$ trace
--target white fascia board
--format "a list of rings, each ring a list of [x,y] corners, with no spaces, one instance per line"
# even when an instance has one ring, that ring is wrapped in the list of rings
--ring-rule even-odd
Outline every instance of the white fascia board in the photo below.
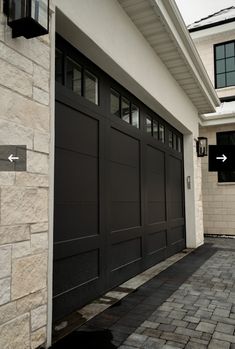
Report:
[[[206,37],[220,34],[224,34],[224,33],[232,31],[234,32],[235,28],[235,21],[233,22],[227,23],[225,24],[214,26],[210,28],[200,29],[196,31],[192,32],[190,32],[190,35],[193,40],[197,39],[206,38]]]
[[[200,125],[203,127],[209,126],[213,126],[229,124],[235,124],[235,111],[232,111],[227,113],[221,114],[217,113],[200,115]]]
[[[177,43],[182,55],[187,62],[193,74],[198,82],[202,92],[205,96],[213,111],[219,104],[220,106],[220,101],[202,62],[191,37],[187,29],[180,13],[176,5],[174,0],[149,0],[158,15],[160,13],[163,20],[165,24],[167,29]]]

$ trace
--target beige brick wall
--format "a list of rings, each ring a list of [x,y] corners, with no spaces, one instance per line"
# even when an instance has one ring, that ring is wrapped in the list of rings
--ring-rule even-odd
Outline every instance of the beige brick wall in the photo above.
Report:
[[[27,40],[23,38],[11,39],[11,29],[6,25],[6,19],[1,10],[0,15],[0,145],[23,144],[27,145],[27,172],[0,172],[0,349],[33,349],[46,342],[47,308],[48,245],[48,204],[49,174],[50,108],[50,62],[51,48],[49,36]]]
[[[208,234],[218,234],[235,235],[235,183],[218,183],[218,179],[217,172],[208,172],[208,157],[202,157],[202,182],[203,204],[204,226],[204,232]],[[208,144],[215,145],[216,143],[216,132],[220,132],[234,130],[235,132],[235,122],[234,124],[221,126],[205,127],[200,129],[200,136],[208,137]]]
[[[202,38],[194,39],[194,43],[204,64],[208,74],[212,82],[213,86],[214,86],[215,81],[214,80],[214,48],[213,48],[215,44],[226,42],[226,41],[235,40],[235,35],[234,31],[226,31],[226,32],[214,35],[209,36]],[[234,96],[235,94],[235,88],[233,87],[225,87],[227,88],[218,89],[216,90],[220,99],[221,97]]]

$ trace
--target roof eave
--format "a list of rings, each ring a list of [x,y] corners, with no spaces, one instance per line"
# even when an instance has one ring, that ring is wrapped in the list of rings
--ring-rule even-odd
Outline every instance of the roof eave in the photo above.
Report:
[[[212,84],[199,55],[187,29],[180,13],[174,1],[170,0],[149,0],[158,13],[160,12],[161,16],[163,19],[167,28],[176,41],[181,52],[184,58],[187,62],[193,74],[199,83],[202,91],[206,98],[211,108],[211,112],[215,111],[215,108],[220,105],[220,101]]]

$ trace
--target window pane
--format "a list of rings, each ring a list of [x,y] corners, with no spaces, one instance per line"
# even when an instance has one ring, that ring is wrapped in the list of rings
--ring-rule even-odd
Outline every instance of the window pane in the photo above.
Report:
[[[181,138],[179,136],[178,139],[178,143],[177,141],[178,145],[177,144],[178,150],[177,148],[178,152],[182,152],[181,142]]]
[[[31,3],[31,10],[32,18],[33,18],[41,25],[45,28],[49,27],[48,26],[48,1],[46,0],[32,0]]]
[[[120,97],[119,93],[113,90],[111,90],[111,101],[110,110],[111,114],[116,115],[114,116],[120,117]]]
[[[228,43],[230,44],[226,44],[225,48],[226,52],[226,57],[231,57],[235,55],[234,50],[234,43]]]
[[[56,48],[55,55],[55,80],[60,83],[63,84],[63,55],[61,51],[57,49]]]
[[[235,57],[230,58],[226,59],[226,72],[235,71]]]
[[[165,143],[165,129],[163,125],[159,125],[159,140],[163,143]]]
[[[216,70],[217,74],[220,73],[224,73],[225,71],[225,60],[218,60],[220,61],[216,61]]]
[[[87,71],[85,71],[84,80],[85,83],[84,88],[84,97],[93,103],[97,104],[98,106],[98,80],[96,76]]]
[[[177,149],[177,137],[174,133],[173,135],[173,147],[176,151]]]
[[[139,108],[132,104],[132,109],[131,107],[132,113],[132,125],[138,128],[139,128]]]
[[[169,132],[168,137],[168,144],[171,149],[173,146],[173,134],[170,130]]]
[[[224,87],[225,85],[225,74],[221,74],[217,75],[217,88]]]
[[[75,62],[71,59],[67,57],[67,62],[66,81],[66,87],[67,87],[75,92],[76,94],[81,95],[81,67]]]
[[[231,86],[235,85],[235,72],[231,72],[226,74],[227,82],[227,86]]]
[[[225,51],[224,53],[225,49],[224,51],[224,45],[219,45],[221,46],[216,46],[216,59],[221,59],[225,57]]]
[[[10,22],[14,20],[20,19],[23,17],[27,16],[27,5],[25,0],[21,1],[17,0],[12,0],[10,1],[9,2],[9,10],[10,8],[9,14],[9,18]]]
[[[154,120],[153,121],[153,137],[156,139],[158,139],[158,122]]]
[[[152,134],[152,119],[150,117],[146,117],[146,125],[145,123],[146,128],[146,132],[150,134]]]
[[[121,116],[123,120],[129,123],[130,123],[130,104],[129,100],[123,97],[122,96],[121,103]]]

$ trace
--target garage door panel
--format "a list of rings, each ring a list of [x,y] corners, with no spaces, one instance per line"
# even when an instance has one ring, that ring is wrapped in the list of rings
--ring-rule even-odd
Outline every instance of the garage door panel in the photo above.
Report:
[[[73,203],[59,204],[55,204],[54,210],[54,214],[56,218],[54,224],[54,228],[56,233],[54,237],[55,242],[90,236],[99,234],[99,220],[98,203],[82,202],[84,203]]]
[[[124,229],[128,229],[134,227],[140,226],[141,224],[140,207],[140,203],[130,202],[116,202],[110,204],[110,215],[111,213],[110,219],[111,231],[114,231]]]
[[[139,237],[140,238],[132,239],[127,241],[123,241],[111,246],[111,252],[110,250],[111,260],[111,269],[114,270],[118,268],[122,267],[139,259],[142,258],[142,251],[141,238]]]
[[[165,200],[165,186],[164,171],[164,167],[162,173],[148,172],[147,175],[147,190],[148,200],[151,201],[162,201],[164,204]]]
[[[120,131],[113,128],[111,128],[110,137],[110,160],[121,164],[125,164],[134,167],[139,168],[139,160],[140,152],[139,141],[133,138],[129,135],[125,134]]]
[[[57,102],[56,105],[56,143],[57,147],[68,149],[78,152],[95,156],[98,156],[99,128],[99,123],[97,120],[90,117],[89,116],[67,106]]]
[[[168,239],[168,243],[171,244],[184,239],[184,227],[182,226],[180,227],[172,228],[168,230],[167,239]]]
[[[153,224],[159,222],[165,221],[166,219],[166,215],[165,202],[161,202],[161,201],[159,202],[149,202],[147,208],[148,206],[147,219],[148,219],[147,222],[149,224]]]
[[[54,261],[54,294],[55,296],[72,288],[78,287],[82,284],[89,282],[99,277],[99,251],[98,249],[91,251],[84,252],[85,253]],[[60,278],[56,277],[56,275],[60,275]]]
[[[130,201],[135,202],[140,202],[140,185],[139,170],[128,166],[115,163],[111,163],[110,166],[111,191],[111,201],[116,202],[122,202],[122,201],[126,202]]]
[[[95,279],[80,286],[72,289],[60,295],[53,298],[53,320],[55,321],[62,318],[67,315],[74,312],[74,310],[80,309],[83,305],[97,298],[100,294],[101,290],[100,283]]]
[[[169,158],[169,208],[170,218],[172,219],[179,218],[184,216],[183,209],[183,183],[182,179],[183,177],[182,168],[182,164],[181,160],[178,159],[171,156]]]
[[[160,150],[155,148],[151,146],[147,146],[147,166],[148,172],[153,172],[162,176],[162,173],[164,173],[164,159],[165,157],[164,152],[160,151]]]
[[[167,244],[167,235],[166,231],[159,231],[161,232],[157,232],[149,234],[148,233],[147,250],[147,254],[151,254],[157,252],[162,249],[166,248]]]
[[[55,168],[57,175],[55,181],[56,188],[55,195],[55,202],[66,202],[93,201],[97,201],[98,195],[98,160],[97,158],[62,149],[57,148],[56,153]]]

